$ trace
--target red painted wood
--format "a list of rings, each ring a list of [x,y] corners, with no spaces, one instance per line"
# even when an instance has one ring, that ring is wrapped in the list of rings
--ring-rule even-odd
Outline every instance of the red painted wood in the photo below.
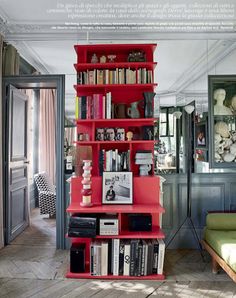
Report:
[[[92,214],[107,213],[116,213],[119,219],[119,235],[115,236],[96,236],[96,238],[101,239],[121,238],[122,239],[148,239],[165,238],[164,232],[160,229],[160,215],[166,211],[159,203],[160,181],[158,176],[145,176],[139,177],[139,166],[135,164],[135,155],[137,150],[149,150],[154,151],[154,145],[155,141],[151,140],[113,141],[95,141],[95,134],[96,128],[109,127],[123,127],[126,133],[132,127],[140,129],[140,135],[143,126],[148,125],[152,125],[159,119],[151,118],[144,118],[144,107],[139,106],[140,115],[140,119],[85,119],[76,121],[77,129],[78,133],[85,133],[89,135],[88,141],[79,141],[75,142],[77,146],[90,146],[92,149],[92,162],[93,166],[92,175],[92,200],[93,206],[89,208],[84,208],[79,205],[82,200],[81,190],[82,186],[81,181],[83,177],[73,177],[71,181],[71,202],[66,211],[70,213],[88,213]],[[102,45],[76,45],[75,48],[77,55],[77,62],[74,66],[77,72],[98,69],[130,68],[134,70],[141,68],[145,68],[153,71],[157,63],[153,61],[153,56],[156,44],[104,44]],[[106,205],[102,204],[102,177],[98,176],[99,170],[99,151],[103,149],[125,151],[130,150],[131,170],[133,173],[133,204],[129,205]],[[106,92],[111,92],[113,104],[124,103],[128,109],[132,102],[143,100],[143,92],[153,92],[158,84],[154,83],[152,84],[123,84],[89,85],[75,85],[74,87],[77,92],[77,96],[92,96],[97,93],[105,96]],[[104,279],[157,280],[162,280],[166,277],[163,275],[153,275],[137,277],[127,276],[91,276],[89,272],[90,238],[70,238],[73,243],[86,243],[86,273],[77,274],[69,272],[66,276],[70,278]],[[145,214],[152,214],[152,219],[153,227],[151,232],[132,232],[128,231],[128,214],[132,213]],[[127,56],[133,51],[141,51],[145,52],[146,58],[146,62],[127,62]],[[99,60],[102,55],[116,54],[115,62],[97,63],[91,63],[91,58],[95,53]]]
[[[161,229],[157,228],[150,232],[139,232],[121,231],[122,232],[118,235],[113,235],[107,236],[97,235],[95,239],[112,239],[112,238],[116,239],[120,238],[121,239],[161,239],[165,238],[165,236]],[[79,241],[81,240],[77,241],[78,238],[73,237],[72,236],[73,242],[81,242]],[[70,237],[66,236],[69,238],[72,238]]]
[[[163,280],[165,279],[165,275],[151,274],[153,275],[142,276],[136,277],[138,276],[121,276],[123,275],[116,276],[112,275],[102,276],[92,276],[89,272],[83,273],[74,273],[68,272],[66,275],[67,278],[87,279],[105,279],[124,280]]]
[[[80,63],[74,64],[76,71],[83,71],[95,69],[106,69],[125,68],[137,69],[140,68],[146,68],[149,70],[151,70],[155,68],[157,64],[157,62],[119,62],[115,63]]]

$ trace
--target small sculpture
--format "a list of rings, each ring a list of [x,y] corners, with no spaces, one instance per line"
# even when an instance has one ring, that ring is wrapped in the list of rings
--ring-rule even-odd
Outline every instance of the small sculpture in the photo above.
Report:
[[[144,97],[144,112],[145,118],[152,118],[153,116],[153,99],[156,94],[153,92],[145,92],[143,93]]]
[[[133,137],[133,133],[130,131],[129,130],[126,134],[127,140],[130,141],[131,141]]]
[[[129,108],[127,109],[127,113],[129,117],[134,118],[140,118],[140,113],[138,107],[139,101],[137,101],[132,103],[131,103]]]
[[[106,63],[106,55],[105,57],[104,55],[100,57],[100,63]]]
[[[116,62],[115,61],[116,55],[112,54],[108,55],[107,58],[108,58],[110,63]]]
[[[226,95],[226,91],[223,89],[220,88],[215,90],[213,96],[214,100],[216,100],[216,104],[214,106],[214,115],[232,115],[232,110],[231,112],[230,108],[226,107],[224,104],[225,99]]]
[[[98,63],[98,58],[96,54],[94,52],[93,56],[92,54],[91,63]]]
[[[91,187],[91,173],[92,167],[91,165],[92,161],[90,160],[83,160],[83,165],[84,163],[83,170],[84,170],[83,175],[82,173],[83,178],[81,182],[83,186],[83,189],[81,190],[82,196],[82,202],[79,204],[83,207],[90,207],[93,205],[91,201],[92,190]]]
[[[129,54],[127,60],[129,62],[144,62],[146,61],[145,54],[144,52],[140,51],[134,51],[130,53]]]
[[[221,121],[220,121],[216,123],[215,126],[215,133],[217,133],[222,137],[224,138],[228,138],[230,134],[229,135],[229,130],[228,126],[225,122]]]

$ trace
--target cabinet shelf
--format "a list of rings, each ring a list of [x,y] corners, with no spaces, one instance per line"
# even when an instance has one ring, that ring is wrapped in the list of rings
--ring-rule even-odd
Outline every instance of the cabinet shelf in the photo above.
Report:
[[[84,145],[84,146],[100,144],[132,144],[153,144],[157,141],[155,140],[134,140],[132,141],[74,141],[75,144],[82,146]]]
[[[153,230],[148,232],[139,232],[127,231],[123,231],[118,235],[96,235],[96,237],[92,239],[161,239],[165,238],[165,236],[163,232],[160,228],[153,228]],[[69,238],[74,240],[72,241],[75,241],[79,239],[79,237],[72,237],[66,236]]]
[[[131,125],[138,124],[140,125],[140,123],[145,124],[153,124],[154,121],[158,121],[158,118],[121,118],[116,118],[112,119],[82,119],[76,120],[77,125],[78,124],[91,123],[104,123],[108,124],[111,123],[115,124],[120,123],[122,126],[122,123],[129,123],[131,127]]]
[[[80,63],[74,64],[76,71],[90,70],[97,69],[107,69],[124,68],[128,68],[135,69],[142,68],[153,69],[156,67],[157,63],[158,62],[119,62],[111,63],[107,62],[109,63]]]
[[[92,207],[88,208],[81,207],[79,202],[77,203],[72,203],[68,206],[67,211],[67,212],[74,213],[155,213],[159,214],[165,212],[165,209],[159,204],[143,204],[123,205],[108,205],[94,204]]]
[[[83,92],[88,91],[90,92],[96,89],[104,89],[108,90],[121,89],[125,88],[126,89],[138,89],[136,88],[143,89],[148,89],[156,87],[159,84],[154,83],[152,84],[103,84],[85,85],[74,85],[75,90],[78,92]]]
[[[121,275],[117,276],[113,275],[99,276],[94,276],[89,273],[91,272],[80,273],[76,273],[68,272],[66,275],[67,278],[71,278],[88,279],[111,279],[118,280],[116,279],[123,280],[164,280],[165,278],[166,277],[162,274],[155,274],[144,276],[127,276]]]

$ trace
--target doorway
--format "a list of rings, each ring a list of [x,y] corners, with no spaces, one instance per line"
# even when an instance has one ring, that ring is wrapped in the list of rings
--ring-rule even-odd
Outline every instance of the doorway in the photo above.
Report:
[[[42,89],[56,89],[56,186],[56,232],[56,248],[61,249],[65,249],[65,214],[64,191],[64,108],[65,86],[65,75],[38,75],[36,76],[12,76],[3,78],[3,111],[6,111],[3,116],[3,142],[4,146],[3,150],[4,166],[3,173],[4,183],[3,187],[4,195],[4,230],[5,244],[9,244],[11,240],[11,221],[12,207],[9,203],[9,196],[10,190],[9,183],[11,176],[11,172],[9,175],[9,152],[10,148],[7,140],[9,140],[9,131],[8,126],[10,114],[9,113],[9,93],[10,87],[17,89],[31,89],[35,90]],[[22,214],[21,219],[26,218],[26,214]],[[26,208],[22,208],[22,212],[26,212]],[[22,228],[27,223],[22,223]],[[21,191],[21,199],[24,191]],[[26,175],[24,171],[23,175]],[[24,161],[27,162],[26,158]],[[21,207],[23,206],[19,203]]]

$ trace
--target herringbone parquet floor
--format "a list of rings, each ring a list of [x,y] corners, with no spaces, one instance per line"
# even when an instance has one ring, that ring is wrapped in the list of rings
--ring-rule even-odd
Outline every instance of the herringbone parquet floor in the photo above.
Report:
[[[68,251],[55,250],[55,220],[47,218],[38,214],[37,208],[33,213],[31,226],[15,240],[11,244],[0,251],[0,297],[15,298],[23,298],[32,297],[39,298],[43,297],[58,298],[64,297],[68,298],[77,297],[83,298],[91,297],[98,298],[133,297],[137,298],[146,297],[216,297],[236,297],[236,286],[223,271],[217,275],[212,275],[209,255],[206,254],[206,263],[203,262],[198,251],[190,250],[167,250],[165,261],[165,272],[167,277],[165,281],[161,282],[155,281],[113,281],[91,280],[79,280],[67,279],[64,277],[68,266]]]

